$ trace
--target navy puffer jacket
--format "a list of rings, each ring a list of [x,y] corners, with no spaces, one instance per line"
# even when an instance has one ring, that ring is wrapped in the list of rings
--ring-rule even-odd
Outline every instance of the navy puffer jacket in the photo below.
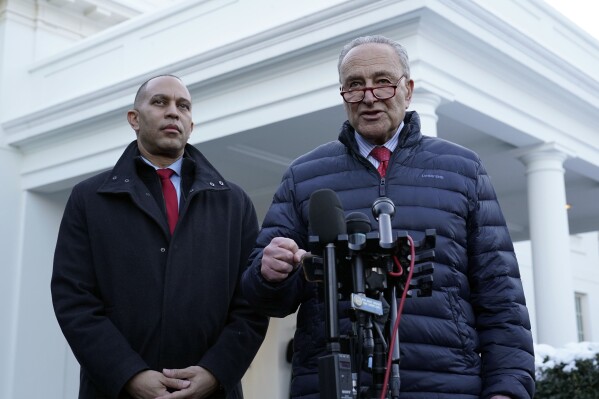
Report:
[[[381,179],[375,168],[359,153],[353,128],[346,121],[337,141],[325,144],[294,161],[285,174],[268,212],[250,260],[251,266],[243,275],[242,288],[250,303],[269,316],[284,317],[299,309],[294,344],[292,398],[318,399],[318,357],[325,354],[324,302],[318,286],[305,281],[303,273],[296,271],[280,284],[270,284],[260,274],[261,251],[275,236],[289,237],[307,250],[310,231],[308,206],[311,193],[318,189],[329,188],[337,192],[346,214],[357,211],[370,216],[373,230],[378,227],[371,214],[372,203],[380,196],[390,197],[397,206],[392,228],[406,231],[416,239],[422,239],[425,229],[436,229],[436,240],[433,296],[408,299],[401,319],[400,334],[402,399],[468,399],[489,398],[496,393],[516,398],[532,398],[534,389],[534,358],[529,318],[512,243],[491,182],[478,156],[470,150],[438,138],[422,136],[418,114],[407,112],[397,149],[393,152],[385,179]],[[350,327],[350,319],[341,317],[340,330],[346,333]],[[339,315],[344,315],[347,304],[341,303]]]

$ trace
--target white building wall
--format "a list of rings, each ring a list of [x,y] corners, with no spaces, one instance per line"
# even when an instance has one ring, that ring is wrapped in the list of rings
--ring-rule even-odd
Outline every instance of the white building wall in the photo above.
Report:
[[[0,327],[0,368],[0,382],[0,398],[10,398],[8,384],[14,372],[13,366],[16,352],[12,344],[18,331],[16,321],[18,316],[19,274],[19,267],[21,263],[22,223],[23,208],[21,204],[23,195],[20,188],[20,181],[18,171],[20,163],[20,156],[17,151],[6,148],[0,148],[0,179],[2,186],[0,197],[0,262],[2,273],[0,280]]]
[[[44,397],[58,398],[63,395],[65,374],[65,341],[59,328],[53,313],[49,284],[52,271],[52,261],[58,228],[66,200],[64,193],[52,194],[41,194],[25,192],[22,201],[24,218],[21,222],[24,233],[21,237],[21,252],[20,267],[16,286],[20,288],[17,294],[18,314],[16,320],[16,335],[13,339],[13,346],[15,354],[11,368],[13,372],[11,398]],[[31,383],[31,375],[43,375],[43,383]],[[49,368],[48,365],[57,365]]]
[[[574,278],[574,289],[576,293],[583,294],[585,297],[583,312],[585,336],[583,340],[588,341],[599,342],[599,318],[596,314],[598,313],[599,305],[599,233],[592,233],[576,235],[571,237],[571,248],[572,252],[571,265]],[[566,269],[563,273],[567,273]]]
[[[194,84],[200,119],[194,143],[215,139],[244,127],[259,127],[265,118],[272,122],[338,104],[335,58],[340,46],[318,41],[344,35],[343,41],[355,36],[352,19],[343,13],[354,6],[378,3],[366,1],[319,0],[285,2],[261,0],[183,2],[191,12],[168,13],[131,22],[128,29],[116,26],[81,44],[73,45],[79,38],[100,30],[100,26],[87,27],[83,20],[68,18],[68,30],[56,22],[62,18],[47,11],[37,15],[37,22],[27,18],[36,0],[9,1],[11,9],[0,16],[0,179],[3,185],[0,202],[0,256],[3,272],[0,289],[0,398],[19,399],[31,398],[70,399],[77,397],[78,367],[56,323],[51,306],[49,286],[56,233],[69,190],[74,182],[112,165],[133,136],[123,117],[113,118],[114,113],[123,113],[144,76],[176,67]],[[466,69],[444,44],[430,39],[430,27],[421,28],[420,37],[409,30],[391,33],[407,37],[419,83],[435,101],[427,115],[431,133],[434,129],[436,105],[453,101],[457,92],[461,101],[474,107],[482,101],[476,86],[459,91],[464,84],[442,69],[460,69],[474,80],[484,81],[488,76],[479,68]],[[272,320],[266,341],[244,379],[246,399],[284,398],[288,389],[289,367],[285,359],[285,348],[294,331],[294,316],[281,320]],[[596,232],[570,237],[571,266],[564,265],[563,275],[572,277],[575,292],[587,294],[589,340],[599,341],[599,237]],[[522,127],[516,138],[511,130],[507,142],[526,144],[531,138],[523,133],[546,133],[545,139],[568,141],[590,160],[593,154],[596,132],[589,128],[591,117],[577,121],[576,130],[582,137],[563,136],[562,117],[553,113],[548,126],[523,114],[517,114]],[[515,243],[535,335],[536,331],[533,271],[529,242]],[[281,60],[275,69],[267,65],[256,81],[246,81],[246,73],[254,73],[262,61],[308,44],[321,46],[308,55],[309,60]],[[492,2],[482,16],[510,19],[524,24],[535,11],[534,2],[521,2],[522,15],[503,15],[512,8],[505,2]],[[411,15],[424,4],[451,12],[452,7],[468,5],[469,1],[385,2],[389,9]],[[338,25],[322,26],[318,33],[304,32],[302,23],[320,12],[328,12],[326,22]],[[594,47],[580,39],[576,48],[563,41],[556,44],[566,60]],[[269,28],[274,28],[283,21],[286,26],[297,26],[297,31],[280,29],[289,40],[281,42],[263,34]],[[487,99],[490,114],[514,113],[509,104]],[[261,97],[261,103],[252,102],[253,84],[263,84],[270,97]],[[593,77],[593,50],[580,63],[580,70]],[[457,64],[431,64],[424,56],[431,53]],[[360,21],[381,22],[380,13],[360,13]],[[520,95],[527,87],[512,87],[509,95],[526,102]],[[194,54],[193,41],[203,39],[204,54]],[[583,85],[573,89],[578,97],[586,99],[590,96]],[[500,33],[492,41],[507,54],[516,50],[500,44]],[[347,21],[336,20],[329,8],[336,6]],[[551,113],[552,106],[544,104],[534,111],[538,114]],[[260,18],[261,24],[245,25],[244,19]],[[459,23],[467,27],[475,23],[463,15]],[[205,90],[216,79],[220,92]],[[556,72],[539,67],[543,76],[553,77]],[[234,7],[240,14],[227,16],[227,7]],[[228,53],[220,48],[238,42]],[[491,86],[501,86],[501,78],[495,77]],[[543,35],[535,30],[535,40],[543,41]],[[154,49],[166,49],[157,58]],[[210,23],[200,24],[194,18],[202,18]],[[162,55],[175,57],[166,61]],[[543,271],[542,264],[534,272]],[[84,124],[85,134],[79,135]]]
[[[587,324],[587,331],[588,335],[584,340],[599,342],[599,319],[597,309],[599,309],[599,233],[593,232],[570,236],[570,257],[571,261],[569,265],[563,265],[563,276],[573,275],[574,292],[571,293],[573,297],[575,292],[587,295],[587,312],[584,316]],[[537,333],[533,274],[531,246],[529,241],[514,242],[515,249],[519,264],[528,307],[531,319],[533,338]],[[543,268],[534,269],[542,272]]]

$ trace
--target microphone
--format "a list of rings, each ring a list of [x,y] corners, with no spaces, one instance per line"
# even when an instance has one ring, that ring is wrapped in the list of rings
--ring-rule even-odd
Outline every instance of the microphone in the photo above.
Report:
[[[373,215],[379,223],[379,244],[382,249],[390,249],[394,247],[394,243],[391,224],[391,219],[395,213],[395,207],[392,201],[386,197],[380,197],[373,203],[372,210]]]
[[[366,234],[371,231],[370,219],[364,213],[358,212],[352,212],[346,217],[346,221],[348,234],[348,245],[351,255],[352,275],[354,291],[351,294],[351,308],[357,311],[355,315],[357,323],[355,331],[357,336],[357,340],[360,346],[355,355],[359,364],[354,364],[354,371],[358,384],[360,379],[357,376],[362,365],[371,368],[375,344],[372,331],[373,326],[370,317],[367,312],[371,312],[373,300],[366,296],[365,266],[363,257],[361,252],[366,246]]]
[[[335,245],[338,235],[346,233],[346,226],[343,209],[336,193],[330,189],[320,189],[313,192],[310,197],[309,204],[309,220],[310,226],[314,234],[318,236],[319,243],[325,245],[324,256],[324,283],[326,304],[325,311],[327,317],[325,321],[327,333],[330,342],[338,341],[339,335],[338,329],[337,308],[337,291],[336,254]]]
[[[371,227],[370,220],[364,213],[358,212],[352,212],[346,217],[347,233],[351,235],[352,234],[365,234],[371,231]]]
[[[354,289],[359,294],[364,294],[365,290],[364,271],[364,263],[360,251],[366,247],[366,233],[371,231],[370,219],[364,214],[360,212],[351,212],[346,218],[347,230],[349,235],[348,238],[348,247],[353,252],[352,257],[352,273]]]
[[[329,189],[321,189],[313,192],[310,197],[309,204],[309,223],[313,233],[318,236],[319,243],[326,245],[324,253],[325,322],[328,355],[320,357],[318,361],[319,373],[319,386],[321,397],[326,398],[352,399],[352,379],[351,358],[349,354],[340,353],[338,317],[338,305],[335,243],[339,235],[346,234],[346,225],[342,206],[335,192]]]
[[[320,189],[313,192],[310,197],[309,204],[309,222],[314,234],[318,236],[320,244],[327,244],[335,242],[339,234],[346,234],[346,224],[343,209],[337,194],[332,189]]]

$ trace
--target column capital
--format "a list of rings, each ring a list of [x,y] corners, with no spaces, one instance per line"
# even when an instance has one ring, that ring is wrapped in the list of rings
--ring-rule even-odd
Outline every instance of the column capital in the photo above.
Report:
[[[431,91],[421,88],[415,88],[412,99],[412,103],[416,103],[420,104],[425,105],[430,109],[431,108],[435,110],[443,101],[443,97]]]
[[[412,109],[416,111],[420,117],[421,125],[421,131],[428,136],[437,136],[437,120],[438,122],[437,108],[444,100],[442,96],[426,89],[420,88],[416,88],[414,91],[411,103],[409,109]]]
[[[555,142],[549,142],[541,144],[518,148],[510,152],[516,158],[520,160],[527,166],[529,166],[536,161],[544,160],[545,161],[559,161],[561,165],[566,160],[570,158],[576,158],[577,156],[574,150]]]
[[[451,102],[455,101],[455,94],[446,88],[435,83],[427,79],[418,78],[414,80],[414,93],[419,97],[425,98],[430,96],[431,99],[438,98],[441,103]]]

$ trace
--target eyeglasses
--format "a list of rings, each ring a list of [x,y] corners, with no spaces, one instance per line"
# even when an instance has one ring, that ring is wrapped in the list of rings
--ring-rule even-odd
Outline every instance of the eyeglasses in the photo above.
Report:
[[[400,82],[407,76],[402,75],[398,81],[397,84],[393,85],[373,87],[367,87],[359,89],[354,89],[340,92],[340,93],[346,103],[358,103],[364,100],[366,91],[371,91],[374,97],[380,100],[385,100],[394,97],[396,93],[396,90]]]

